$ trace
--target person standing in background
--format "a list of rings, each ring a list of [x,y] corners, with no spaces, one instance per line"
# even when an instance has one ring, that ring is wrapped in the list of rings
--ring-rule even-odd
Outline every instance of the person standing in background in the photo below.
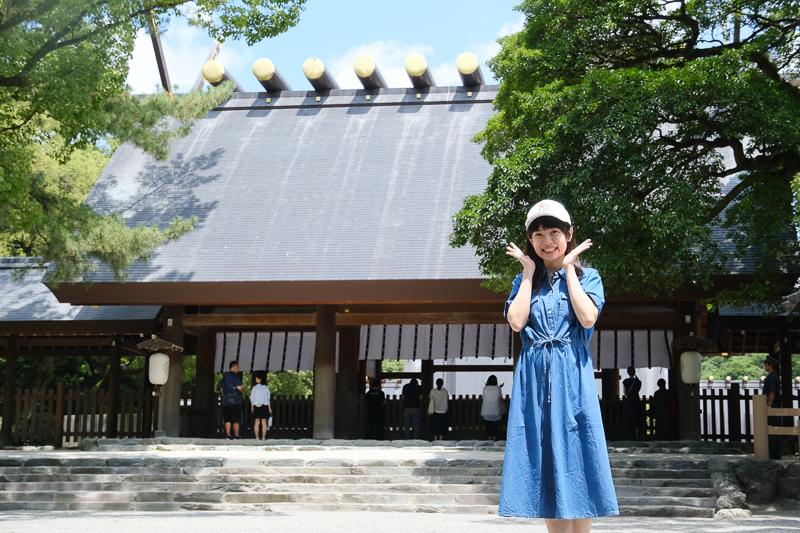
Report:
[[[499,430],[500,421],[505,413],[505,403],[502,394],[502,390],[495,375],[490,375],[483,390],[482,394],[481,415],[484,420],[487,439],[493,441],[497,441]]]
[[[629,366],[627,370],[629,377],[622,382],[625,396],[624,403],[624,415],[626,435],[626,440],[638,440],[641,422],[641,404],[639,396],[642,383],[636,375],[634,366]]]
[[[268,421],[271,416],[271,408],[270,403],[271,397],[270,390],[266,384],[266,372],[260,371],[255,373],[254,377],[257,383],[252,389],[251,394],[251,412],[254,419],[254,432],[256,440],[266,440],[268,428]],[[259,432],[260,426],[263,426],[263,432]],[[260,433],[262,435],[260,439],[259,438]]]
[[[241,439],[240,433],[240,425],[242,417],[242,394],[243,388],[241,378],[239,374],[239,366],[237,361],[232,361],[229,365],[229,372],[225,373],[220,383],[220,390],[222,395],[223,417],[226,439]],[[231,429],[233,429],[234,435],[231,437]]]
[[[658,389],[653,395],[652,402],[655,415],[656,425],[655,423],[656,437],[659,440],[670,440],[670,396],[669,392],[666,388],[666,381],[662,378],[657,381]]]
[[[384,415],[385,407],[385,394],[381,389],[381,380],[375,379],[370,384],[370,388],[365,397],[365,401],[367,405],[366,438],[371,439],[383,440],[385,433],[385,419]]]
[[[413,438],[418,440],[421,417],[420,407],[422,398],[422,390],[416,378],[412,378],[410,382],[403,387],[401,397],[403,401],[403,414],[405,438],[407,440],[411,439],[413,427]]]
[[[431,417],[431,430],[434,440],[442,440],[448,429],[448,418],[447,414],[448,408],[448,391],[443,388],[443,379],[439,378],[436,382],[436,388],[430,392],[430,408],[428,413]]]

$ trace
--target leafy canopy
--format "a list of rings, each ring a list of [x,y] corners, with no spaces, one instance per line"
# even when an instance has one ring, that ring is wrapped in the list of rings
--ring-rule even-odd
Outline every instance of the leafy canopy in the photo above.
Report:
[[[504,254],[507,242],[524,243],[524,221],[528,207],[545,197],[562,201],[571,213],[578,240],[592,238],[594,245],[583,258],[601,271],[606,285],[618,292],[635,292],[651,296],[689,287],[712,288],[715,276],[734,271],[743,258],[756,264],[752,283],[717,291],[716,303],[739,305],[771,303],[790,291],[799,256],[796,241],[798,175],[800,154],[800,89],[788,80],[798,79],[800,3],[795,1],[524,0],[518,8],[527,18],[523,31],[501,39],[502,50],[489,64],[501,85],[494,103],[498,112],[476,138],[494,169],[484,194],[468,197],[454,219],[453,246],[474,245],[491,289],[505,290],[520,267]]]
[[[160,28],[167,28],[171,17],[185,17],[221,41],[228,37],[245,39],[249,45],[282,32],[296,24],[306,0],[242,0],[230,2],[219,0],[176,1],[102,0],[0,0],[0,203],[0,253],[42,257],[42,263],[54,263],[51,281],[70,281],[86,277],[99,261],[111,267],[119,279],[124,278],[124,270],[136,260],[147,258],[154,247],[190,231],[194,221],[177,218],[166,228],[150,227],[129,228],[114,214],[99,214],[82,204],[88,183],[95,181],[107,156],[98,147],[130,142],[161,160],[168,155],[170,140],[188,133],[193,122],[230,96],[232,84],[173,98],[165,92],[141,98],[131,95],[125,82],[137,32],[149,26],[152,17]]]

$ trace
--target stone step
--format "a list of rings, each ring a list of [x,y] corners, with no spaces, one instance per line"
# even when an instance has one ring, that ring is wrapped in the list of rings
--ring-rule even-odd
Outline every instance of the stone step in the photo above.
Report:
[[[674,505],[619,505],[620,516],[664,517],[709,518],[714,518],[714,505],[707,508],[701,508],[688,506]]]
[[[684,497],[656,496],[643,496],[639,497],[618,497],[618,504],[621,506],[669,506],[692,507],[704,509],[714,509],[716,502],[715,497],[696,497],[698,498]]]
[[[710,475],[708,470],[690,469],[692,470],[677,470],[659,469],[655,470],[649,469],[629,469],[611,468],[612,478],[636,478],[640,479],[645,478],[663,478],[686,479],[708,479]]]
[[[331,484],[379,484],[396,483],[418,484],[422,483],[437,484],[480,485],[500,484],[502,476],[404,476],[382,475],[344,475],[340,476],[320,475],[255,475],[223,475],[195,476],[179,475],[157,476],[142,476],[130,475],[124,476],[102,475],[97,476],[77,475],[5,475],[0,480],[0,485],[7,483],[150,483],[306,483]]]
[[[667,479],[651,478],[613,478],[614,484],[616,486],[661,487],[682,487],[705,488],[712,488],[713,485],[710,479],[679,479],[671,478]]]
[[[254,473],[279,475],[286,474],[344,475],[359,474],[371,475],[391,473],[395,475],[423,475],[434,476],[447,475],[476,476],[487,475],[496,476],[502,474],[502,467],[491,466],[483,467],[451,466],[442,467],[430,466],[388,466],[384,467],[374,466],[366,467],[360,466],[342,467],[314,466],[261,466],[257,467],[203,467],[161,468],[139,467],[24,467],[14,468],[8,467],[0,468],[0,477],[23,474],[40,475],[60,475],[75,474],[98,475],[164,475],[169,474],[180,475],[185,474],[198,476],[212,473],[219,474],[250,474]]]
[[[164,502],[191,502],[214,503],[253,504],[284,502],[301,502],[319,504],[353,503],[415,505],[425,504],[436,505],[499,505],[499,494],[446,494],[434,493],[422,494],[418,493],[412,494],[393,492],[373,492],[369,493],[357,492],[345,493],[323,492],[219,492],[215,491],[163,492],[99,492],[78,491],[72,492],[50,491],[31,491],[27,492],[5,492],[2,496],[5,502],[99,503]]]
[[[100,491],[165,492],[199,492],[208,491],[231,492],[320,492],[360,493],[381,492],[432,494],[434,493],[449,494],[487,493],[498,494],[500,490],[499,480],[494,484],[442,484],[420,483],[390,484],[386,483],[362,484],[355,483],[343,484],[285,483],[138,483],[77,482],[0,483],[0,494],[19,493],[38,491],[60,491],[64,492],[87,491]]]
[[[715,498],[715,492],[712,487],[703,488],[689,487],[658,487],[632,486],[615,486],[615,491],[618,497],[664,496],[677,497],[692,497]]]
[[[349,503],[326,504],[294,503],[245,504],[198,502],[81,502],[77,503],[59,502],[40,502],[32,501],[6,502],[0,501],[0,511],[25,510],[45,511],[66,510],[163,512],[191,511],[232,512],[278,512],[285,511],[302,512],[335,512],[339,511],[382,512],[416,512],[496,515],[498,511],[497,505],[432,505],[427,504],[413,505]],[[682,517],[713,518],[713,507],[706,509],[673,505],[668,506],[652,505],[620,505],[620,515],[625,516]]]

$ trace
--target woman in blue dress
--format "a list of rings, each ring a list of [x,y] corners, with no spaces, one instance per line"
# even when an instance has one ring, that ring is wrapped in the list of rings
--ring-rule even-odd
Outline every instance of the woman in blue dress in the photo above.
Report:
[[[505,315],[512,329],[521,333],[522,350],[516,367],[510,408],[499,512],[501,516],[544,518],[549,532],[590,532],[593,517],[619,514],[610,468],[588,342],[604,302],[602,282],[596,270],[581,267],[577,256],[593,245],[589,239],[576,246],[569,214],[560,203],[545,199],[530,210],[526,222],[527,240],[525,253],[511,242],[506,251],[523,265],[523,272],[517,276],[505,308]]]

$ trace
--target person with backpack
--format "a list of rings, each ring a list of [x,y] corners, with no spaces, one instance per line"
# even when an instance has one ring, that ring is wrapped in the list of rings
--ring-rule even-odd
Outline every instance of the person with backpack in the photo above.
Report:
[[[236,439],[241,439],[240,432],[240,424],[242,417],[242,393],[243,389],[242,382],[239,372],[239,368],[238,361],[232,361],[229,365],[229,372],[225,373],[220,383],[220,388],[222,396],[223,416],[224,426],[227,440]],[[235,434],[231,437],[231,425]]]

